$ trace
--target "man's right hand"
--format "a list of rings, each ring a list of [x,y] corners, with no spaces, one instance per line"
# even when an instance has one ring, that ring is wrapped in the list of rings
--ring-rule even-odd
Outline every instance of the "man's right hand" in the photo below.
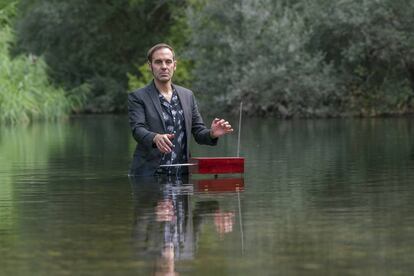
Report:
[[[156,134],[154,138],[153,137],[153,141],[157,148],[159,149],[161,153],[169,153],[173,150],[171,149],[173,145],[171,141],[174,139],[174,134]]]

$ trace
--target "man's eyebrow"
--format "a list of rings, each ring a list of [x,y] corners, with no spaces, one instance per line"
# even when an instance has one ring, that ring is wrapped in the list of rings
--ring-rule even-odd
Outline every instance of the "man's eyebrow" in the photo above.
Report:
[[[153,62],[157,62],[164,61],[168,62],[171,61],[171,62],[175,60],[174,59],[168,58],[164,59],[161,58],[157,59],[153,59]]]

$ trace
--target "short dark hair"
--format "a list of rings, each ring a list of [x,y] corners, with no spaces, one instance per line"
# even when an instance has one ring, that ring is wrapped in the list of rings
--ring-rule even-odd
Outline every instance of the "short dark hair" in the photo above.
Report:
[[[159,50],[160,49],[165,48],[170,49],[173,55],[173,59],[175,60],[175,53],[173,47],[165,43],[158,43],[149,49],[147,53],[147,58],[148,62],[152,63],[152,57],[155,51]]]

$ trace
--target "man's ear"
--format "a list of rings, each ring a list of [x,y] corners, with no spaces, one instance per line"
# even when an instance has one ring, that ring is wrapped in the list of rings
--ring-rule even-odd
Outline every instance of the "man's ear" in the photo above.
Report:
[[[150,61],[147,62],[149,70],[152,72],[152,65]]]

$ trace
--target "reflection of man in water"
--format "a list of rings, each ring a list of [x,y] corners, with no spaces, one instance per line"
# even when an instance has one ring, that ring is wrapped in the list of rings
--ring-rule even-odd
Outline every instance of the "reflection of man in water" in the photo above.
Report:
[[[152,255],[150,262],[155,261],[154,271],[156,275],[175,275],[175,260],[180,259],[192,259],[194,256],[194,237],[192,221],[191,197],[193,185],[184,185],[189,181],[185,178],[177,178],[170,176],[164,176],[161,177],[131,178],[134,198],[135,211],[134,236],[138,246],[137,250],[140,256],[145,256],[145,259]]]
[[[175,270],[174,244],[166,244],[163,249],[161,255],[161,257],[156,260],[156,268],[155,275],[179,275]]]
[[[164,237],[163,241],[164,245],[161,252],[161,256],[156,260],[156,271],[155,275],[178,275],[175,271],[175,253],[176,247],[174,243],[177,243],[180,238],[178,237],[177,224],[178,215],[174,206],[178,202],[174,202],[167,194],[167,197],[162,199],[158,201],[155,212],[156,216],[156,222],[164,222]]]
[[[216,231],[222,236],[227,233],[229,233],[233,231],[234,219],[234,212],[225,212],[218,210],[214,213],[214,223],[216,227]]]
[[[157,221],[163,223],[163,240],[166,245],[172,244],[174,246],[176,259],[192,258],[194,253],[194,244],[192,219],[191,198],[193,189],[193,185],[184,185],[183,181],[188,181],[179,177],[166,176],[161,179],[165,184],[163,187],[163,197],[158,202],[156,208],[156,213]]]
[[[134,197],[135,212],[134,235],[138,245],[137,251],[145,257],[152,254],[152,262],[155,258],[155,275],[178,275],[175,271],[175,260],[193,259],[195,254],[196,248],[197,233],[200,229],[202,222],[206,217],[213,218],[217,233],[222,237],[226,233],[232,232],[234,221],[234,212],[224,212],[220,210],[218,201],[213,200],[197,202],[193,211],[192,195],[193,197],[193,185],[188,185],[188,178],[165,176],[162,177],[131,178]]]

